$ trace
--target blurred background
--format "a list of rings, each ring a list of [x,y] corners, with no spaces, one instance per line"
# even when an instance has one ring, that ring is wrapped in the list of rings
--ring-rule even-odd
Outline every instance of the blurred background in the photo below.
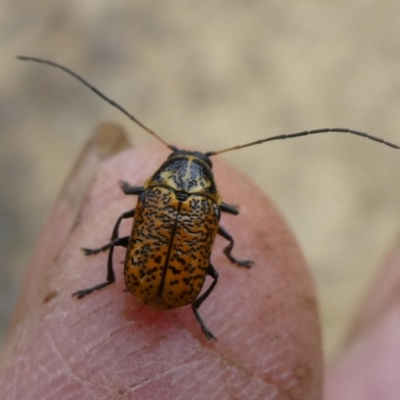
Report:
[[[125,117],[66,74],[49,67],[17,61],[14,57],[19,54],[44,57],[63,64],[81,74],[170,142],[201,150],[215,150],[272,135],[330,126],[351,127],[400,143],[400,4],[397,0],[345,1],[304,0],[300,2],[219,0],[213,2],[122,0],[50,0],[12,1],[0,0],[0,333],[3,338],[22,277],[37,237],[60,187],[83,145],[99,122],[114,121],[127,128],[135,144],[154,140]],[[271,197],[295,232],[317,283],[323,325],[325,354],[330,358],[334,355],[377,273],[379,265],[398,238],[400,207],[400,152],[346,134],[325,134],[318,136],[271,143],[220,156],[247,175]]]

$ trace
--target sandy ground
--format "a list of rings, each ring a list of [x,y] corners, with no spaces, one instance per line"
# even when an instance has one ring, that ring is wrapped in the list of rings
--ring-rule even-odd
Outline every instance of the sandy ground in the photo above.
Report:
[[[202,150],[214,150],[272,135],[328,126],[352,127],[400,143],[400,3],[394,0],[370,1],[304,1],[300,2],[219,0],[214,2],[121,0],[53,1],[48,0],[12,1],[0,0],[0,259],[0,332],[2,337],[17,296],[19,284],[37,236],[60,186],[79,151],[98,123],[109,120],[119,123],[128,129],[135,144],[153,140],[125,117],[64,74],[46,67],[15,61],[16,54],[41,56],[63,63],[80,73],[136,115],[168,141]],[[340,134],[327,134],[322,136],[267,144],[233,153],[224,158],[259,184],[278,206],[296,234],[314,274],[319,293],[326,354],[330,357],[335,353],[373,280],[379,264],[398,236],[400,153],[365,140]]]

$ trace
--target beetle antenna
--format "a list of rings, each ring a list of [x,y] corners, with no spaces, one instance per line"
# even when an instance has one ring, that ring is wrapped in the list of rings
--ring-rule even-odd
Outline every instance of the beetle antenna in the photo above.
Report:
[[[75,78],[83,84],[90,89],[104,100],[119,110],[124,114],[130,119],[146,131],[151,135],[160,141],[170,149],[175,151],[176,147],[169,144],[165,141],[157,134],[152,130],[147,127],[120,105],[105,95],[99,90],[83,78],[73,71],[64,66],[54,62],[47,60],[34,57],[21,56],[17,56],[17,59],[25,61],[31,61],[44,64],[49,65],[62,70]]]
[[[363,132],[358,131],[345,128],[321,128],[323,129],[308,130],[295,133],[279,135],[270,137],[245,144],[232,147],[218,151],[210,151],[204,154],[208,156],[212,156],[230,151],[252,146],[255,145],[270,141],[293,138],[310,135],[322,133],[332,132],[336,132],[347,133],[363,137],[399,150],[400,146]]]

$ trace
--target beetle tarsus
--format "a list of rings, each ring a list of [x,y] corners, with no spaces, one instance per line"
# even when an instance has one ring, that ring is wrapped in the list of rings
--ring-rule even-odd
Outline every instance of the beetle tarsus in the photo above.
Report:
[[[83,289],[73,293],[72,296],[73,297],[77,297],[75,298],[80,299],[90,294],[94,291],[100,290],[101,289],[111,284],[116,280],[114,278],[114,281],[108,281],[97,285],[91,288]]]
[[[94,255],[99,253],[105,251],[111,247],[112,243],[112,242],[109,243],[99,248],[93,249],[87,248],[83,248],[81,249],[86,256]]]
[[[227,255],[231,262],[241,267],[248,268],[248,269],[252,267],[254,263],[254,261],[250,260],[238,260],[231,256],[229,257],[227,253],[224,253]]]
[[[215,269],[212,264],[209,264],[207,273],[213,280],[213,281],[206,291],[191,304],[192,309],[196,319],[208,341],[213,341],[217,339],[207,327],[204,322],[200,315],[198,310],[204,300],[206,300],[215,287],[218,281],[219,274]]]
[[[192,309],[194,313],[195,317],[201,328],[201,329],[205,336],[208,342],[209,341],[214,341],[217,339],[212,332],[208,329],[200,315],[197,309],[197,307],[196,309],[193,302],[192,304]]]
[[[206,338],[206,340],[211,342],[217,340],[216,336],[208,329],[199,313],[197,307],[196,309],[193,302],[192,305],[192,309],[194,313],[196,319],[200,326],[202,331],[204,334]]]

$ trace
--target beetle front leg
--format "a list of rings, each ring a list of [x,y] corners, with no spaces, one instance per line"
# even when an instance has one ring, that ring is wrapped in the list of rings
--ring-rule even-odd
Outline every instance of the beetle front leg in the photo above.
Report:
[[[217,283],[219,275],[215,268],[210,264],[208,268],[207,275],[211,276],[214,280],[206,291],[191,304],[192,309],[194,313],[195,317],[201,328],[207,340],[212,341],[217,339],[208,328],[205,324],[198,311],[198,309],[206,298],[208,297],[215,287]]]
[[[118,232],[120,224],[123,219],[131,218],[135,217],[134,216],[135,209],[133,209],[123,213],[118,219],[113,229],[112,235],[111,237],[111,241],[105,245],[99,248],[92,249],[86,248],[82,248],[82,252],[83,251],[85,255],[93,255],[106,250],[118,244],[116,244],[119,240],[118,236]]]
[[[235,206],[228,204],[224,202],[222,202],[220,206],[220,210],[223,212],[225,212],[233,215],[237,215],[239,214],[239,210]]]
[[[129,242],[129,236],[125,236],[127,237],[119,238],[115,239],[110,246],[108,257],[107,268],[107,276],[106,281],[102,283],[86,289],[83,289],[73,293],[72,295],[80,299],[85,296],[93,292],[94,291],[99,290],[115,282],[115,276],[113,266],[113,251],[115,246],[127,247]]]
[[[143,186],[131,186],[128,182],[124,181],[120,181],[119,183],[122,190],[124,194],[129,195],[139,195],[145,190]]]
[[[219,226],[218,233],[219,234],[223,237],[230,242],[224,249],[223,251],[224,253],[232,263],[233,263],[246,268],[251,268],[252,264],[254,264],[254,262],[250,260],[239,260],[234,257],[231,253],[234,245],[234,240],[233,238],[223,227]]]

